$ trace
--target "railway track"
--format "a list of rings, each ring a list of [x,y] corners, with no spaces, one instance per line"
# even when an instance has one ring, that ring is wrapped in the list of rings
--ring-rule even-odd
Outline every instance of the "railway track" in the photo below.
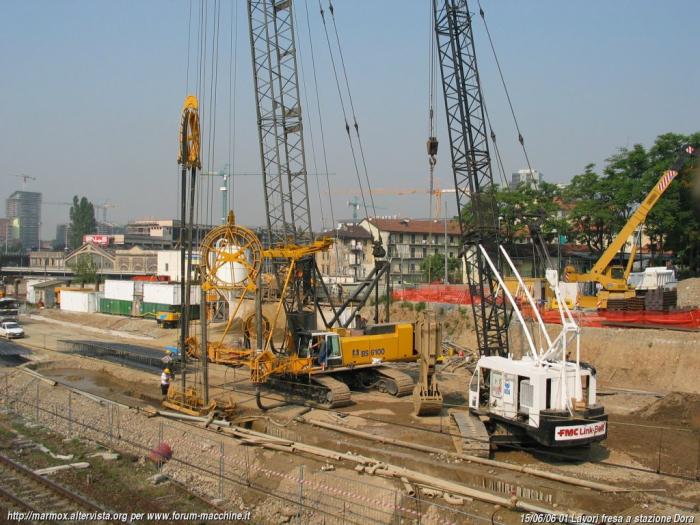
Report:
[[[37,474],[24,465],[0,454],[0,478],[3,482],[0,486],[0,507],[7,512],[13,511],[25,513],[29,512],[43,514],[45,519],[37,516],[36,519],[26,518],[28,522],[45,523],[76,523],[80,520],[71,520],[70,516],[74,512],[92,513],[96,519],[90,521],[94,523],[110,523],[110,521],[97,519],[100,514],[104,515],[109,512],[83,496],[51,480]]]

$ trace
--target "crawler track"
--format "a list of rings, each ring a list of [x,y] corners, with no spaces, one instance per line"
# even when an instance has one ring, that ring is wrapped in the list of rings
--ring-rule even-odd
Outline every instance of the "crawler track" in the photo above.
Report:
[[[0,455],[0,477],[3,481],[0,491],[0,507],[8,511],[52,513],[71,513],[75,511],[92,512],[106,512],[103,508],[82,496],[51,480],[34,473],[31,469],[5,456]],[[59,520],[63,523],[71,523],[71,521]]]
[[[387,366],[383,366],[375,369],[379,377],[377,386],[380,391],[385,392],[397,397],[402,397],[412,394],[414,387],[414,382],[411,376],[393,368]]]
[[[350,390],[346,384],[338,380],[327,375],[320,376],[316,375],[311,377],[311,380],[325,389],[325,406],[331,408],[335,408],[349,405],[351,401],[351,394]]]
[[[269,378],[267,384],[271,388],[288,396],[292,396],[298,398],[298,402],[302,403],[309,401],[316,403],[324,408],[338,408],[346,406],[351,403],[351,392],[348,386],[343,382],[328,375],[312,375],[309,382],[301,381],[299,377],[290,376],[285,379],[274,377]]]

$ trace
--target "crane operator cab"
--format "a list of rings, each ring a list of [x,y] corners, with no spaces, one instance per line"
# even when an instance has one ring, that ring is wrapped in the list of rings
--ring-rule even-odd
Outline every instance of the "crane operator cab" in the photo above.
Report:
[[[304,358],[311,358],[312,367],[332,368],[343,365],[341,347],[339,335],[333,332],[313,332],[301,335],[300,340],[298,356]]]

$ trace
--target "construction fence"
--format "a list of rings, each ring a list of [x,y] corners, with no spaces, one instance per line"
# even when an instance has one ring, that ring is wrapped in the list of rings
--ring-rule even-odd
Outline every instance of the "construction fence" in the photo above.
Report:
[[[472,296],[467,285],[443,285],[428,284],[424,285],[419,285],[415,287],[396,289],[392,291],[392,300],[397,301],[422,302],[427,302],[467,305],[472,303]]]
[[[254,523],[279,523],[280,514],[292,515],[291,523],[330,524],[402,524],[415,523],[442,525],[469,523],[494,522],[490,516],[480,516],[466,503],[459,508],[421,494],[419,489],[413,497],[389,481],[381,478],[374,480],[319,468],[318,461],[310,460],[304,464],[293,463],[282,455],[275,455],[259,448],[242,445],[234,439],[218,437],[214,434],[181,422],[148,417],[143,413],[124,405],[47,382],[34,376],[14,370],[0,375],[0,407],[4,413],[14,414],[65,436],[86,439],[122,453],[146,457],[164,442],[173,450],[172,458],[159,467],[164,474],[209,498],[229,501],[232,507],[257,502],[251,517]]]
[[[700,308],[665,311],[643,310],[635,311],[598,310],[594,311],[574,311],[577,323],[581,326],[602,327],[658,327],[693,330],[700,329]],[[419,302],[464,305],[470,305],[474,302],[479,303],[481,298],[476,294],[471,294],[467,285],[444,285],[427,284],[414,287],[392,290],[392,301]],[[550,309],[543,306],[538,306],[539,312],[545,323],[561,324],[561,317],[558,309]],[[534,313],[526,301],[521,300],[521,308],[526,318],[534,319]]]

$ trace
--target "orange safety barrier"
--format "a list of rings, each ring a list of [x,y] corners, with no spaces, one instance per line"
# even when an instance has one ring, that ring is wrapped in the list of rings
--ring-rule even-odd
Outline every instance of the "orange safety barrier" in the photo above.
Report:
[[[574,312],[574,317],[580,326],[604,327],[617,324],[644,325],[659,327],[663,326],[694,329],[700,327],[700,309],[692,309],[667,312],[657,311],[618,311],[600,310],[593,312]],[[558,310],[548,310],[541,312],[544,322],[557,324],[561,322]]]
[[[391,298],[395,301],[426,302],[456,304],[472,304],[472,297],[466,285],[419,285],[418,287],[404,289],[394,290]]]

